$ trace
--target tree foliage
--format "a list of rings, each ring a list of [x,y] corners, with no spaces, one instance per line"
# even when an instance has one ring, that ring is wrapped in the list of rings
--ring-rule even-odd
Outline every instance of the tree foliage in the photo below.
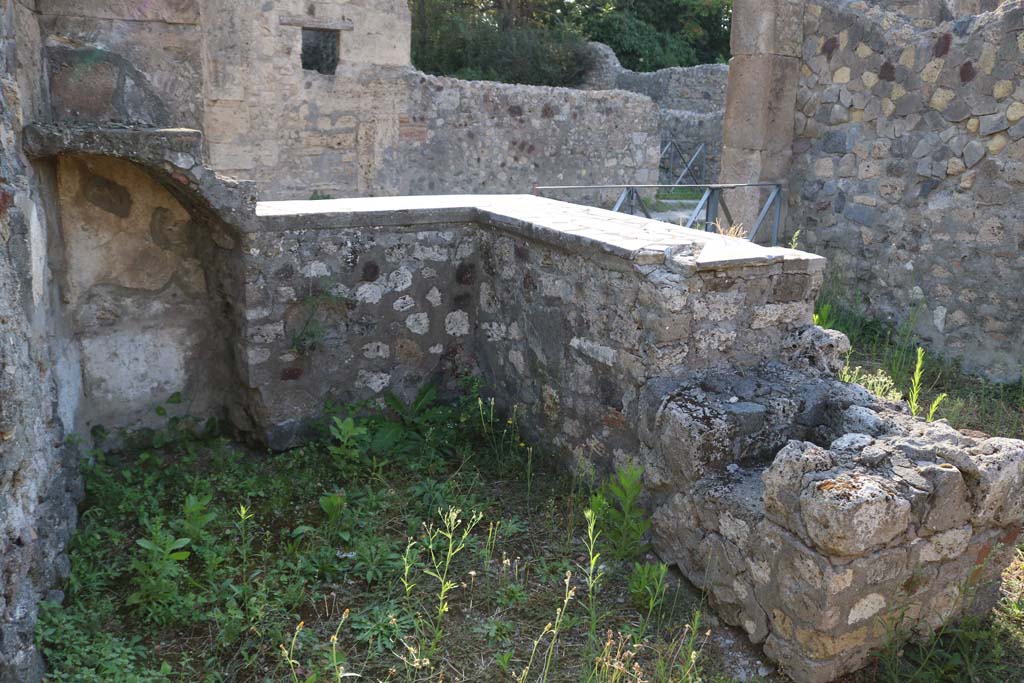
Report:
[[[594,40],[610,44],[625,67],[640,71],[728,60],[732,0],[409,0],[413,15],[413,64],[429,73],[530,84],[573,86],[579,83],[590,64],[585,41]]]

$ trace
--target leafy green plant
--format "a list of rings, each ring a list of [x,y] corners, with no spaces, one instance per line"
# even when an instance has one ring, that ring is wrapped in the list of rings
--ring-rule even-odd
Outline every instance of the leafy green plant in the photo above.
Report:
[[[597,522],[608,544],[612,558],[619,560],[627,560],[637,557],[647,549],[645,537],[650,528],[650,522],[645,511],[640,504],[640,499],[643,489],[642,482],[643,470],[638,466],[630,464],[619,469],[602,487],[601,496],[607,505],[598,505],[596,510]]]
[[[663,563],[634,563],[632,572],[629,578],[629,591],[635,607],[643,613],[644,617],[638,635],[638,640],[642,640],[648,628],[652,615],[661,610],[665,599],[666,589],[665,578],[668,567]]]
[[[352,628],[358,642],[364,643],[374,652],[390,651],[398,647],[415,628],[415,623],[412,617],[398,606],[394,601],[389,600],[380,603],[376,603],[361,611],[354,613],[352,617]]]
[[[210,535],[206,528],[216,519],[217,514],[208,510],[213,494],[198,495],[188,494],[183,504],[182,515],[179,525],[182,532],[191,539],[203,540]]]
[[[327,447],[329,453],[335,465],[340,472],[350,474],[360,466],[366,445],[367,428],[357,424],[352,417],[341,418],[334,417],[329,428],[331,440]]]
[[[193,601],[180,590],[186,576],[183,564],[191,554],[186,549],[192,540],[185,537],[177,538],[159,522],[153,522],[148,526],[149,536],[135,540],[137,545],[143,550],[132,559],[131,567],[133,574],[132,580],[135,590],[127,597],[126,604],[135,607],[139,613],[157,624],[164,624],[182,620],[187,617],[187,611]]]
[[[496,594],[497,605],[503,609],[508,610],[523,604],[528,600],[528,595],[526,589],[521,583],[511,582],[503,585],[499,588]]]
[[[828,329],[836,329],[837,321],[832,303],[819,303],[813,314],[813,323],[818,326]]]
[[[907,399],[912,415],[916,417],[920,411],[919,402],[924,363],[924,359],[925,353],[923,348],[918,347],[916,353],[916,362]]]
[[[512,658],[514,655],[514,651],[503,651],[495,654],[494,660],[500,670],[506,674],[510,672],[510,666]]]
[[[799,239],[801,234],[801,230],[797,229],[793,234],[788,245],[790,249],[794,249],[795,250],[799,248]],[[816,325],[820,323],[815,322]]]
[[[487,641],[493,643],[508,643],[513,633],[513,627],[508,621],[498,618],[489,618],[480,626],[480,631]]]
[[[175,673],[170,663],[154,659],[151,652],[138,634],[117,634],[104,626],[101,613],[83,606],[66,608],[54,602],[42,602],[40,606],[39,620],[36,629],[36,641],[48,661],[46,680],[50,683],[169,683]]]
[[[398,573],[403,568],[403,556],[395,552],[389,540],[378,536],[370,536],[357,539],[354,545],[354,554],[353,573],[369,585],[382,581]]]

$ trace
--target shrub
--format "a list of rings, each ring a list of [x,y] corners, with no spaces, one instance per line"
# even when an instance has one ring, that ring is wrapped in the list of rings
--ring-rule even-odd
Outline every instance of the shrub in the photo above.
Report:
[[[427,23],[415,22],[413,32],[413,64],[424,72],[473,80],[490,80],[521,84],[572,87],[579,84],[589,69],[592,60],[584,36],[562,27],[545,27],[530,23],[502,26],[493,17],[474,11],[446,8],[435,13]]]

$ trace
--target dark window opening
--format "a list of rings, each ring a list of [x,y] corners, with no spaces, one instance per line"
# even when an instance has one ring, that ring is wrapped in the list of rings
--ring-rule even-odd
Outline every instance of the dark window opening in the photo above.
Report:
[[[339,58],[339,46],[340,34],[338,30],[302,28],[302,45],[301,60],[303,69],[315,71],[327,75],[335,74]]]

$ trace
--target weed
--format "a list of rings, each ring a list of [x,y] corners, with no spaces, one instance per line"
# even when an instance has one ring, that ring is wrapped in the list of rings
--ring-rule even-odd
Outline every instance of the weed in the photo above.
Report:
[[[182,511],[182,519],[178,525],[180,531],[190,538],[202,541],[208,538],[209,534],[206,529],[216,517],[216,513],[207,511],[212,499],[212,493],[201,496],[193,494],[187,494]]]
[[[452,507],[445,511],[439,511],[442,523],[440,527],[427,525],[424,542],[429,555],[429,565],[424,574],[437,580],[436,607],[433,616],[432,631],[428,657],[433,655],[440,644],[443,633],[443,619],[449,608],[449,595],[458,585],[449,578],[453,561],[465,548],[468,537],[483,516],[476,512],[464,523],[460,509]]]
[[[340,408],[326,421],[322,440],[282,454],[253,454],[219,438],[198,437],[181,422],[163,432],[176,435],[159,448],[91,453],[83,468],[87,487],[79,531],[69,548],[72,562],[64,606],[48,603],[42,608],[36,635],[53,683],[166,683],[172,680],[225,681],[340,681],[354,678],[407,683],[433,681],[509,679],[565,683],[603,676],[596,658],[617,667],[631,650],[651,683],[704,681],[702,645],[708,636],[699,616],[676,606],[685,587],[665,592],[659,564],[609,570],[604,562],[642,550],[648,525],[639,505],[640,470],[618,474],[593,497],[587,472],[570,481],[530,454],[519,437],[516,413],[504,417],[473,393],[451,405],[440,405],[430,390],[408,405],[395,401],[384,414],[369,404]],[[973,633],[999,639],[1010,665],[1022,663],[1024,578],[1018,565],[995,623],[971,626]],[[920,405],[933,399],[937,365],[925,357]],[[988,681],[984,659],[963,657],[961,672]],[[973,410],[963,395],[951,392],[942,413]],[[1020,406],[1020,386],[985,395]],[[457,509],[479,510],[493,521],[477,534],[480,514],[461,521]],[[589,593],[577,609],[575,591]],[[946,639],[940,648],[967,647]]]
[[[667,565],[660,563],[634,563],[633,569],[629,579],[629,592],[634,604],[644,616],[637,638],[642,641],[653,615],[662,609],[666,592],[665,577],[668,569]]]
[[[134,607],[154,623],[163,624],[186,619],[193,602],[190,596],[180,590],[186,576],[183,564],[191,554],[185,549],[192,542],[188,537],[177,538],[158,521],[148,525],[149,537],[136,539],[136,545],[144,550],[133,558],[131,566],[134,575],[132,582],[136,590],[127,597],[126,604]]]
[[[597,550],[597,546],[600,536],[600,532],[597,528],[597,519],[598,515],[593,508],[585,510],[584,514],[586,525],[586,537],[583,541],[587,551],[587,563],[583,568],[587,588],[588,642],[591,648],[596,648],[597,635],[598,613],[596,599],[604,575],[599,564],[600,554]],[[607,505],[598,505],[599,509],[603,511]],[[604,498],[596,497],[596,501],[603,502]]]
[[[376,536],[359,538],[355,543],[354,550],[355,554],[353,572],[368,585],[382,581],[398,573],[403,567],[403,556],[393,550],[390,541],[384,538]]]
[[[801,234],[801,230],[797,229],[793,234],[788,245],[790,249],[795,250],[799,248],[799,239]]]
[[[892,401],[901,401],[904,397],[893,380],[885,370],[880,368],[872,373],[865,372],[861,366],[851,367],[847,364],[839,370],[838,377],[841,381],[861,385],[880,398]]]
[[[357,642],[365,644],[373,652],[393,651],[415,630],[415,623],[412,617],[391,600],[372,605],[365,610],[356,613],[352,618],[352,627]]]
[[[600,496],[606,502],[591,508],[597,516],[598,523],[607,541],[612,558],[619,560],[628,560],[638,556],[648,548],[644,539],[650,527],[650,521],[640,503],[643,471],[640,467],[630,464],[621,468],[605,483]]]
[[[339,472],[350,475],[356,471],[361,464],[362,454],[365,449],[367,430],[364,426],[358,425],[352,417],[344,418],[334,417],[329,429],[332,441],[328,446],[328,451]]]

